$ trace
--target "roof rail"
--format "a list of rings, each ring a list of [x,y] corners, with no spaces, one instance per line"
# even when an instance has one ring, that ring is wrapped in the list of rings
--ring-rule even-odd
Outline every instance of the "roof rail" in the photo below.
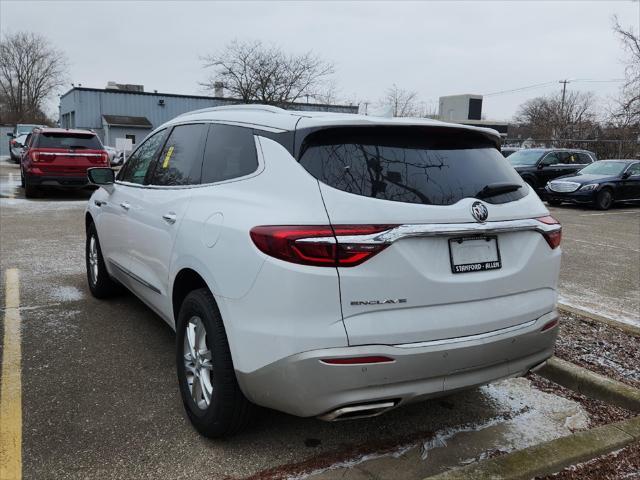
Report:
[[[230,105],[211,107],[183,113],[179,116],[183,116],[189,114],[210,112],[211,111],[223,111],[230,110],[228,111],[239,110],[253,110],[272,113],[287,113],[287,111],[281,108],[269,105],[259,104],[238,104],[234,105]]]

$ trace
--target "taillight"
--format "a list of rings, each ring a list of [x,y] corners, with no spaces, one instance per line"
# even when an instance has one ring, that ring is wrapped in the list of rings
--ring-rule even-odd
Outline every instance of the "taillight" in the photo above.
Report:
[[[557,326],[559,322],[558,318],[548,322],[542,327],[541,332],[543,332],[551,329]]]
[[[551,216],[545,216],[535,219],[538,221],[546,225],[557,225],[556,229],[548,231],[541,231],[542,234],[550,247],[550,248],[555,249],[560,245],[562,236],[562,231],[560,223],[557,219]]]
[[[41,160],[41,157],[40,152],[36,151],[31,151],[30,154],[31,159],[33,162],[37,162]]]
[[[12,139],[10,142],[11,145],[15,145],[17,143],[15,139]]]
[[[108,154],[107,152],[102,152],[101,155],[101,162],[107,164],[109,159]]]
[[[339,225],[335,226],[258,226],[251,229],[250,235],[255,245],[264,253],[275,258],[294,263],[306,265],[333,267],[349,267],[358,265],[385,249],[390,244],[378,242],[373,243],[368,241],[368,236],[388,230],[395,225]]]

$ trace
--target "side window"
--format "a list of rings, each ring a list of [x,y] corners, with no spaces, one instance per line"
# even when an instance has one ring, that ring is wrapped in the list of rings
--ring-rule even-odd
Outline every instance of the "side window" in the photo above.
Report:
[[[202,173],[202,183],[212,183],[244,176],[254,172],[258,167],[258,161],[253,130],[248,128],[225,125],[211,125],[208,134]]]
[[[577,154],[579,159],[578,161],[580,164],[584,164],[587,165],[593,162],[592,161],[591,157],[587,154],[583,153],[579,153]]]
[[[139,148],[135,150],[127,160],[125,165],[118,176],[118,180],[138,184],[143,184],[148,170],[154,158],[164,139],[166,131],[162,130],[146,140],[141,144]]]
[[[150,181],[152,185],[170,186],[199,184],[202,165],[204,137],[208,127],[204,124],[188,124],[174,127],[169,136],[160,154]]]
[[[640,163],[635,163],[631,167],[630,166],[628,171],[630,172],[631,176],[640,176]]]
[[[551,165],[555,165],[559,163],[562,163],[559,157],[560,153],[550,153],[543,159],[542,164],[547,166]]]

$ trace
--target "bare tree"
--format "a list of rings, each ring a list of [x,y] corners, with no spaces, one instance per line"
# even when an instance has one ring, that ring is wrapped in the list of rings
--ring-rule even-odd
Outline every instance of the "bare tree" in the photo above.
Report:
[[[395,117],[412,117],[419,116],[421,108],[417,92],[399,88],[395,83],[391,87],[386,90],[384,95],[379,101],[380,106],[391,110],[392,115]]]
[[[38,120],[43,117],[44,105],[46,101],[65,81],[67,66],[66,59],[63,53],[51,46],[46,38],[37,34],[26,32],[19,32],[14,34],[4,36],[0,42],[0,95],[5,121],[16,122],[28,122]]]
[[[289,55],[276,46],[265,46],[261,41],[243,42],[236,40],[227,45],[221,52],[211,54],[203,58],[204,68],[214,68],[214,73],[202,86],[213,91],[215,82],[221,82],[231,95],[245,102],[258,102],[281,106],[303,99],[326,99],[328,95],[327,89],[331,87],[330,77],[334,72],[333,64],[322,59],[311,52],[298,55]]]
[[[553,95],[533,98],[521,105],[516,116],[516,122],[527,127],[532,137],[544,139],[575,138],[585,139],[594,131],[596,118],[595,109],[595,96],[590,92],[567,91],[563,102],[563,94],[559,92]]]
[[[620,23],[617,17],[613,16],[613,28],[614,32],[619,38],[625,51],[628,56],[625,61],[625,81],[621,90],[619,99],[616,102],[616,107],[614,111],[614,116],[618,117],[616,123],[622,122],[628,125],[636,125],[640,124],[640,38],[634,31],[632,27],[625,29]]]

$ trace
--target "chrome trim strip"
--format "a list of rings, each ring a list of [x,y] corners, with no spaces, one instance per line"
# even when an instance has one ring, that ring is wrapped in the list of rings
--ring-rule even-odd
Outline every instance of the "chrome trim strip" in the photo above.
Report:
[[[487,338],[528,328],[536,323],[540,319],[535,319],[528,322],[510,327],[474,335],[437,340],[413,343],[393,345],[394,347],[403,348],[418,348],[444,345],[470,341],[478,340]],[[558,316],[556,312],[556,317]]]
[[[102,155],[103,154],[91,153],[87,153],[83,154],[79,153],[71,153],[51,152],[36,152],[41,156],[45,155],[52,156],[72,156],[93,157],[101,157]]]
[[[127,269],[116,262],[112,260],[109,260],[109,264],[110,263],[120,271],[139,283],[156,293],[161,295],[161,291],[158,288],[147,282]]]
[[[347,235],[337,236],[338,243],[379,244],[385,244],[392,243],[401,239],[415,237],[458,236],[492,234],[523,231],[536,231],[543,234],[561,230],[561,224],[545,224],[533,218],[525,219],[479,223],[410,224],[403,225],[378,233],[367,235]],[[334,243],[333,237],[299,238],[296,242]]]

